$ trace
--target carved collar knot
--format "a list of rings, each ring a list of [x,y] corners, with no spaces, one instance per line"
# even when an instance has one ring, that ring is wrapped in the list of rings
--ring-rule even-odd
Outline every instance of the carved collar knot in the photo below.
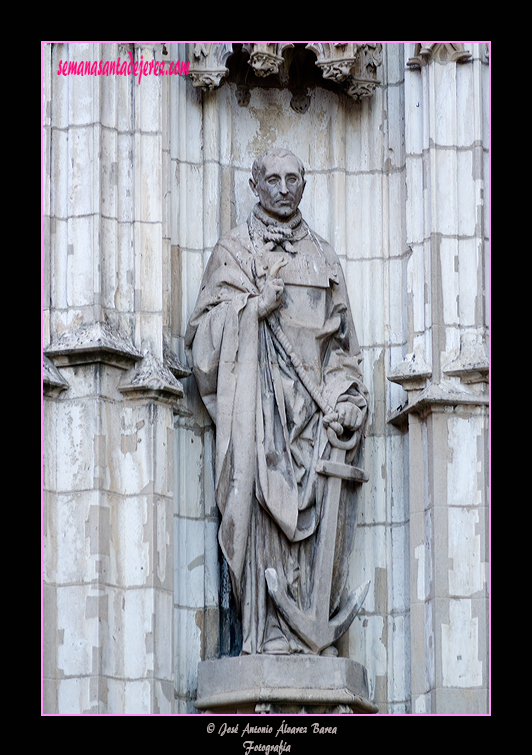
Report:
[[[279,245],[288,253],[295,254],[296,250],[293,246],[291,242],[300,240],[308,234],[309,230],[308,226],[302,217],[301,213],[298,209],[294,215],[288,222],[282,222],[273,218],[266,214],[258,202],[253,208],[248,219],[248,228],[253,242],[260,240],[264,246],[264,251],[271,251],[275,246]]]

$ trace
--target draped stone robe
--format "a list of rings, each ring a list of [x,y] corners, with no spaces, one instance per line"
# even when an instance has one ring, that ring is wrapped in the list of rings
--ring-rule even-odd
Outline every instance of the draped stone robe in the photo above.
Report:
[[[280,306],[273,315],[331,407],[339,400],[353,401],[366,412],[366,390],[361,382],[360,355],[341,266],[332,248],[305,225],[297,240],[282,247],[261,238],[262,225],[253,214],[248,222],[220,239],[210,257],[186,335],[187,356],[205,405],[216,426],[215,495],[222,517],[218,538],[229,567],[236,601],[242,617],[243,653],[271,652],[272,639],[287,647],[282,652],[311,652],[304,642],[291,632],[269,598],[264,573],[269,566],[283,571],[290,595],[301,608],[307,608],[313,579],[313,565],[326,480],[316,473],[316,461],[329,453],[322,413],[297,375],[290,359],[275,337],[266,319],[259,319],[258,302],[267,271],[281,254],[287,262],[279,274],[286,283]],[[344,483],[340,510],[330,611],[336,611],[347,574],[347,564],[356,520],[349,483]]]

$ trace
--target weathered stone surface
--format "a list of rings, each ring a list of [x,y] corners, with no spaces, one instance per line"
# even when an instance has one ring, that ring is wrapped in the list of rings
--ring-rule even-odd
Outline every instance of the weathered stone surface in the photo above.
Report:
[[[184,332],[197,298],[203,273],[218,239],[246,221],[255,201],[248,184],[251,161],[274,145],[292,148],[309,167],[301,211],[309,226],[333,245],[342,266],[361,349],[363,380],[370,394],[370,420],[359,465],[370,479],[359,487],[357,533],[348,569],[373,585],[338,650],[367,667],[369,695],[383,713],[486,713],[488,709],[489,413],[487,408],[489,341],[489,42],[384,43],[373,95],[355,100],[346,94],[349,82],[324,78],[315,53],[305,47],[312,42],[287,47],[282,57],[305,62],[304,80],[283,82],[283,64],[273,76],[257,76],[244,50],[236,67],[227,46],[213,62],[212,88],[194,86],[191,76],[58,75],[59,64],[136,62],[191,61],[188,44],[56,43],[43,45],[43,283],[43,349],[83,323],[105,322],[131,339],[123,359],[99,346],[94,353],[52,355],[43,371],[44,711],[56,713],[195,713],[198,661],[237,649],[216,633],[217,617],[238,636],[229,604],[228,575],[219,561],[213,464],[215,428],[191,377],[176,375],[186,395],[175,402],[144,393],[129,401],[118,383],[147,350],[172,371],[165,342],[185,365]],[[341,59],[341,47],[327,52]]]
[[[147,350],[138,366],[132,367],[120,381],[118,389],[129,398],[147,396],[151,396],[174,401],[184,395],[182,386],[167,366]]]
[[[230,72],[227,66],[228,58],[240,48],[247,53],[246,63],[259,79],[267,78],[277,86],[286,86],[289,81],[290,68],[294,54],[303,52],[293,50],[296,43],[286,42],[272,43],[245,43],[236,45],[229,43],[195,43],[190,45],[190,73],[194,86],[212,90],[222,85]],[[355,100],[372,96],[380,82],[377,78],[377,71],[382,63],[382,43],[366,43],[336,42],[332,43],[312,42],[305,45],[297,43],[297,47],[312,51],[315,55],[314,64],[321,72],[324,79],[333,81],[342,85],[342,90]],[[301,107],[301,99],[297,105],[293,99],[291,105],[296,112],[306,112],[309,103]],[[239,72],[241,78],[247,81],[248,74]],[[297,63],[293,68],[298,69]]]
[[[54,360],[57,365],[70,365],[88,363],[98,361],[104,361],[125,369],[133,362],[138,361],[142,356],[130,341],[120,334],[105,322],[98,321],[86,324],[60,334],[45,350],[45,354]]]
[[[345,634],[366,596],[369,582],[343,600],[341,594],[347,579],[347,567],[356,521],[355,491],[343,481],[347,476],[363,482],[365,474],[354,475],[353,461],[367,420],[368,395],[362,381],[358,343],[340,262],[332,248],[309,228],[298,209],[305,187],[305,167],[289,149],[271,149],[255,160],[249,185],[259,201],[244,224],[220,239],[212,254],[186,334],[187,356],[201,395],[217,429],[215,474],[216,500],[222,516],[219,541],[229,567],[236,603],[242,616],[243,652],[280,654],[322,652]]]
[[[43,355],[43,366],[42,370],[43,388],[45,395],[52,396],[57,395],[62,391],[68,389],[68,384],[67,382],[47,357]]]
[[[359,664],[346,658],[331,658],[303,655],[280,656],[254,655],[206,661],[200,663],[198,670],[198,691],[195,708],[212,712],[228,712],[247,709],[255,710],[262,705],[263,712],[270,712],[266,705],[293,706],[292,712],[305,708],[309,711],[319,707],[345,706],[355,713],[377,713],[378,708],[367,699],[369,694],[366,670]]]

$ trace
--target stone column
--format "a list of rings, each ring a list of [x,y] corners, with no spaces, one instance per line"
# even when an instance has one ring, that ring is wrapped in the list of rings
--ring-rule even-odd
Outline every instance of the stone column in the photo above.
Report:
[[[406,52],[411,71],[405,71],[406,207],[407,241],[410,251],[407,269],[408,353],[387,377],[402,386],[408,396],[402,408],[389,419],[408,434],[409,462],[410,536],[411,699],[413,713],[481,713],[487,711],[487,555],[488,395],[486,246],[487,128],[485,108],[488,69],[485,46],[477,43],[465,51],[462,45],[435,43]]]
[[[44,98],[45,130],[44,179],[44,343],[45,349],[44,400],[44,713],[171,713],[173,709],[173,408],[184,393],[178,380],[179,364],[163,346],[163,293],[162,80],[148,75],[140,82],[120,73],[122,64],[161,57],[161,45],[54,44],[44,46]],[[114,64],[114,75],[58,75],[59,61]]]

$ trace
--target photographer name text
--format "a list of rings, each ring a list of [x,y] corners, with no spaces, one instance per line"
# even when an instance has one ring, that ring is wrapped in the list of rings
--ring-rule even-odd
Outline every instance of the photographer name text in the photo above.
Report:
[[[245,755],[251,755],[256,752],[265,753],[265,755],[280,755],[291,751],[291,745],[282,739],[275,744],[267,744],[250,739],[250,735],[274,735],[276,739],[281,735],[303,735],[314,734],[318,735],[337,734],[337,726],[324,726],[317,722],[302,726],[290,726],[284,719],[276,730],[271,724],[261,725],[255,725],[248,723],[240,729],[240,724],[230,725],[224,722],[217,729],[214,723],[207,724],[207,733],[217,732],[218,736],[235,735],[248,738],[243,740],[242,744]]]

